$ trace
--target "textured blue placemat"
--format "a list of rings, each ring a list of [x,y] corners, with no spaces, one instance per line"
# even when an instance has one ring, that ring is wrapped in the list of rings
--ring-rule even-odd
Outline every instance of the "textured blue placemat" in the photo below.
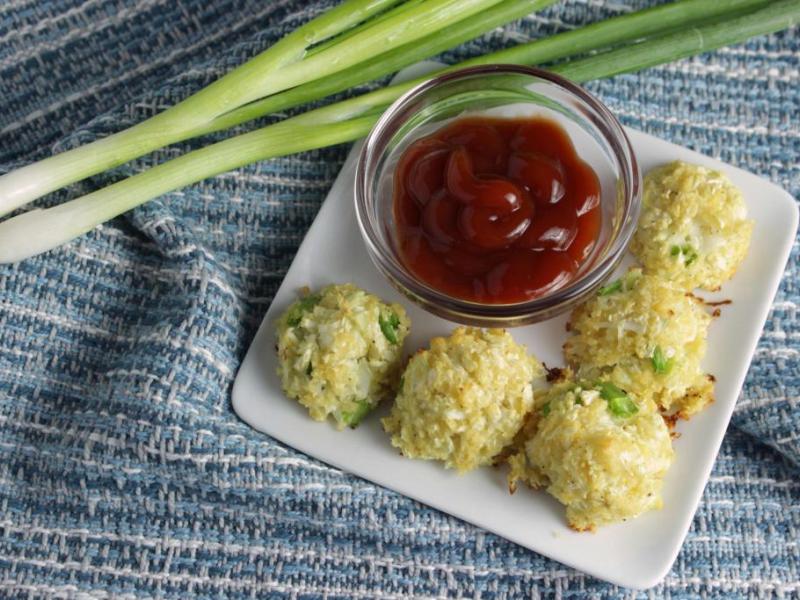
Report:
[[[248,429],[230,411],[230,387],[242,355],[348,150],[342,147],[262,163],[166,196],[101,227],[64,249],[0,270],[0,595],[7,597],[443,597],[605,597],[629,592],[604,584],[440,513],[321,464]],[[261,49],[330,3],[293,0],[14,0],[0,4],[0,173],[31,159],[115,131],[169,105]],[[742,398],[684,548],[656,596],[797,597],[800,592],[800,343],[797,246],[761,342]],[[800,43],[796,30],[656,69],[589,85],[627,124],[758,173],[800,197]],[[649,3],[569,1],[444,56],[448,60],[569,28]],[[174,147],[119,171],[117,176],[179,153]],[[72,187],[72,195],[107,183],[106,175]]]

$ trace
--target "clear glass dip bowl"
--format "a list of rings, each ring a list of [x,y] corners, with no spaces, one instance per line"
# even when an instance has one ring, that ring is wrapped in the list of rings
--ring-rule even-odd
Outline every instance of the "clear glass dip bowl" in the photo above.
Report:
[[[569,310],[589,297],[608,279],[623,258],[638,221],[641,199],[641,174],[631,145],[620,123],[600,101],[576,85],[556,75],[539,69],[510,65],[489,65],[451,72],[434,78],[407,92],[386,111],[366,139],[356,170],[355,199],[357,219],[369,256],[379,270],[402,294],[431,313],[459,323],[488,327],[513,327],[544,320]],[[567,131],[579,156],[594,169],[600,181],[602,223],[597,243],[572,280],[561,287],[534,299],[512,304],[479,303],[450,296],[419,280],[404,263],[399,251],[393,208],[393,177],[398,160],[410,144],[458,118],[467,116],[514,117],[544,116],[556,121]]]

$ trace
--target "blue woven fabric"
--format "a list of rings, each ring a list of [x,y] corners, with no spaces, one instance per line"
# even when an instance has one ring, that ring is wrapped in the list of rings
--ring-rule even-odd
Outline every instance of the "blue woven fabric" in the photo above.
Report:
[[[262,163],[174,192],[116,219],[57,251],[0,270],[0,595],[7,597],[143,598],[148,597],[400,597],[473,598],[638,596],[584,575],[450,517],[317,462],[249,429],[232,414],[229,391],[240,360],[349,148],[339,147]],[[246,59],[331,3],[293,0],[13,0],[0,6],[0,171],[118,130],[163,109]],[[797,244],[710,481],[678,560],[653,597],[799,597],[800,582],[800,275]],[[756,172],[800,197],[800,41],[795,30],[677,63],[588,85],[629,125]],[[584,24],[649,3],[571,0],[444,55],[447,61]],[[192,147],[191,143],[166,150],[52,196],[45,204],[84,192]]]

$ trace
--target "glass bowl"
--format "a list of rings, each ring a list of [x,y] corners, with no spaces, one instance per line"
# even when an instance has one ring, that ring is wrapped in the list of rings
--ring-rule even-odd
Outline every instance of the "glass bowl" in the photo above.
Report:
[[[489,65],[449,72],[422,83],[402,96],[384,113],[367,138],[360,155],[356,171],[355,204],[357,219],[369,256],[381,273],[405,296],[429,312],[459,323],[487,327],[513,327],[544,320],[569,310],[589,297],[608,279],[622,260],[637,224],[641,201],[641,174],[631,145],[620,123],[600,101],[576,85],[556,75],[540,69],[511,65]],[[544,116],[556,121],[567,131],[579,156],[595,170],[601,185],[601,225],[598,239],[592,251],[569,282],[539,297],[512,304],[481,303],[450,296],[419,280],[403,262],[397,242],[393,208],[393,177],[398,160],[409,144],[458,118],[467,116],[510,117]]]

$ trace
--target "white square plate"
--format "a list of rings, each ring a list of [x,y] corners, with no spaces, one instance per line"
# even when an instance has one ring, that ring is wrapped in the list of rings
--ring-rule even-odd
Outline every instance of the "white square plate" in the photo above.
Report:
[[[353,202],[354,170],[360,143],[353,150],[301,246],[243,362],[233,387],[233,409],[249,425],[311,456],[472,523],[565,564],[618,585],[642,589],[655,585],[665,576],[674,561],[691,522],[720,445],[779,282],[797,230],[798,210],[792,197],[780,188],[751,174],[686,149],[633,130],[627,130],[643,171],[678,158],[724,171],[743,192],[750,215],[755,224],[750,252],[734,279],[717,296],[734,301],[711,326],[704,369],[716,376],[716,403],[692,420],[677,427],[682,435],[675,442],[676,458],[664,486],[664,508],[626,523],[602,528],[596,533],[577,533],[567,528],[563,507],[543,492],[521,489],[513,496],[508,493],[504,469],[484,468],[461,476],[443,469],[439,463],[401,458],[381,428],[379,417],[387,413],[387,405],[372,414],[355,430],[336,431],[331,424],[312,421],[302,406],[284,397],[276,371],[274,321],[296,297],[300,287],[351,282],[383,298],[406,306],[413,326],[405,348],[408,354],[426,345],[432,336],[449,334],[455,324],[426,313],[396,292],[370,263],[356,223]],[[566,315],[540,324],[511,330],[515,338],[549,366],[563,365],[561,346],[565,339]]]

